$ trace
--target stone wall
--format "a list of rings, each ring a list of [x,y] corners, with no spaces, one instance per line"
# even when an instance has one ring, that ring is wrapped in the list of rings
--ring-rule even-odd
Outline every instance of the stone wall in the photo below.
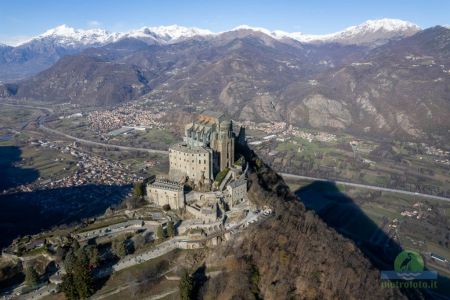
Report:
[[[150,185],[147,188],[147,195],[149,196],[149,200],[154,203],[161,207],[168,204],[173,209],[184,208],[184,194],[183,190],[171,190],[157,187]]]
[[[195,182],[198,182],[201,178],[203,174],[206,179],[213,179],[212,164],[212,151],[209,149],[198,147],[189,147],[179,144],[172,146],[169,150],[170,169],[169,174],[172,176],[177,177],[177,175],[182,175],[187,176]]]

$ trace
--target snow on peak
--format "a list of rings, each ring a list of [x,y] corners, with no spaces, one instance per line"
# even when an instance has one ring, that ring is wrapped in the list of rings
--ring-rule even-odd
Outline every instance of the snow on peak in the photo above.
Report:
[[[403,36],[411,35],[422,29],[420,27],[413,23],[401,20],[384,18],[384,19],[369,20],[359,25],[349,27],[341,31],[335,33],[322,35],[303,35],[299,33],[292,33],[292,37],[302,42],[335,42],[347,44],[361,44],[373,42],[380,40]]]
[[[93,46],[102,45],[125,38],[136,38],[145,41],[151,41],[161,43],[173,42],[174,41],[185,38],[190,38],[196,36],[202,36],[213,35],[214,33],[208,30],[192,27],[190,28],[177,25],[150,27],[144,27],[126,32],[111,32],[101,29],[75,29],[64,24],[48,30],[42,34],[30,40],[46,40],[60,45],[69,47],[82,46]]]
[[[271,31],[267,29],[260,27],[254,27],[246,25],[240,25],[230,30],[232,31],[245,30],[249,30],[257,32],[260,32],[270,36],[276,39],[280,39],[288,37],[290,37],[290,33],[284,31],[278,30]]]
[[[184,38],[188,38],[196,36],[202,36],[211,35],[214,33],[208,30],[192,27],[185,27],[177,25],[168,25],[170,26],[147,27],[143,27],[139,29],[130,31],[122,34],[123,37],[148,38],[161,39],[162,41],[169,42],[180,39]]]
[[[60,44],[68,46],[77,44],[86,45],[103,44],[109,42],[114,41],[117,36],[117,33],[109,33],[108,31],[101,29],[90,29],[86,30],[80,29],[75,29],[64,24],[48,30],[42,34],[37,37],[37,39],[54,39]]]
[[[166,43],[171,43],[188,38],[199,36],[216,36],[225,32],[215,33],[209,30],[192,27],[185,27],[177,25],[150,27],[144,27],[126,32],[111,32],[101,29],[76,29],[63,24],[47,31],[40,35],[21,44],[37,40],[48,41],[62,46],[71,47],[76,47],[99,46],[125,38],[136,38],[147,42]],[[380,19],[376,20],[369,20],[359,25],[349,27],[341,31],[335,33],[322,35],[309,35],[298,32],[289,32],[278,30],[270,30],[260,27],[253,27],[246,25],[241,25],[230,30],[230,31],[249,30],[262,33],[278,40],[289,38],[302,42],[307,43],[334,42],[346,44],[358,44],[369,43],[380,40],[411,35],[421,29],[418,26],[410,22],[394,19]]]
[[[61,25],[56,27],[48,30],[39,36],[42,36],[40,37],[57,36],[69,36],[77,34],[75,29],[64,24]]]
[[[154,32],[161,36],[165,36],[170,38],[172,40],[183,38],[187,38],[195,36],[213,35],[212,34],[214,33],[209,30],[193,27],[189,27],[191,28],[175,25],[171,25],[169,26],[150,27],[149,29]]]
[[[410,22],[396,19],[386,19],[369,20],[359,25],[349,27],[341,31],[335,33],[320,35],[314,35],[304,34],[300,32],[287,32],[279,30],[272,31],[261,27],[253,27],[246,25],[241,25],[232,29],[231,31],[242,30],[250,30],[260,32],[270,36],[276,39],[290,38],[304,43],[335,42],[349,44],[360,44],[374,42],[378,40],[388,39],[393,37],[406,36],[414,33],[420,30],[420,27]]]
[[[396,19],[382,18],[384,19],[381,19],[369,20],[359,25],[351,27],[347,29],[354,28],[363,28],[376,31],[382,29],[388,31],[403,31],[412,29],[419,30],[420,30],[420,27],[414,23],[402,20]]]

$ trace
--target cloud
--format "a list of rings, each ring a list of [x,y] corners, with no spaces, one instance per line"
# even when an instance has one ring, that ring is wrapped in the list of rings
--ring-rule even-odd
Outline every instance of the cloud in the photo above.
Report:
[[[87,21],[89,22],[87,23],[89,27],[99,27],[101,24],[102,23],[96,20],[89,20],[91,21]]]

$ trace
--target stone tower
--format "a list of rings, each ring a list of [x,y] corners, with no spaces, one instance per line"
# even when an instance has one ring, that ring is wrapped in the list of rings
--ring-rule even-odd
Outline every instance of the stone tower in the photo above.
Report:
[[[191,151],[200,147],[211,149],[211,166],[209,174],[206,171],[204,175],[213,180],[219,172],[226,168],[232,167],[234,160],[236,136],[233,131],[233,123],[221,113],[209,111],[205,111],[194,121],[185,126],[185,135],[182,140]],[[175,163],[176,165],[185,162],[185,157]],[[194,166],[187,166],[188,170],[191,170]],[[197,160],[195,160],[191,162],[197,163]]]
[[[241,145],[245,145],[246,144],[246,140],[245,127],[240,127],[239,133],[237,137],[237,143]]]
[[[227,120],[220,122],[217,143],[215,149],[219,154],[219,162],[220,170],[231,167],[234,162],[234,145],[235,139],[233,135],[232,126],[232,122]]]

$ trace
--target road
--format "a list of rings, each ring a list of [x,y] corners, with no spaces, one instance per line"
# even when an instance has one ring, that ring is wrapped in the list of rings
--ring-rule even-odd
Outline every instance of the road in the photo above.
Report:
[[[450,198],[426,194],[394,189],[362,184],[353,183],[342,181],[333,181],[328,179],[311,177],[287,173],[279,173],[283,178],[302,179],[317,181],[332,182],[346,186],[356,187],[361,188],[407,195],[420,197],[450,202]],[[40,128],[48,132],[65,137],[72,140],[88,145],[109,148],[131,151],[137,151],[151,153],[168,154],[168,151],[164,150],[149,149],[114,145],[92,141],[75,137],[64,133],[54,129],[49,128],[44,125],[46,115],[41,117],[38,123]],[[46,110],[47,112],[51,112],[51,109],[43,107],[37,107],[25,105],[19,105],[0,103],[4,105],[38,109]]]
[[[18,296],[12,298],[12,299],[23,300],[40,299],[57,292],[57,288],[56,284],[47,284],[34,291]]]
[[[131,267],[133,266],[164,255],[178,248],[178,242],[181,238],[186,239],[186,237],[175,237],[165,241],[151,249],[143,253],[136,255],[132,255],[125,257],[115,264],[112,268],[114,272]]]
[[[450,198],[420,193],[413,192],[402,190],[394,189],[362,184],[353,183],[342,181],[333,181],[328,179],[311,177],[287,173],[279,173],[283,178],[302,179],[317,181],[332,182],[346,186],[356,187],[361,188],[379,191],[389,192],[394,193],[414,196],[433,199],[438,200],[446,201],[450,202]],[[81,139],[44,126],[45,125],[40,125],[41,128],[45,130],[85,144],[90,145],[120,149],[125,150],[138,151],[152,153],[164,154],[168,154],[168,151],[162,150],[151,149],[120,146],[113,145]]]
[[[17,107],[21,107],[25,108],[36,109],[44,110],[50,113],[53,113],[53,109],[45,107],[34,106],[28,105],[15,104],[5,103],[0,103],[1,105]]]
[[[428,198],[438,200],[446,201],[450,202],[450,198],[420,193],[413,192],[402,190],[394,189],[362,184],[353,183],[342,181],[333,181],[328,179],[311,177],[287,173],[279,173],[283,178],[302,179],[317,181],[332,182],[346,186],[362,188],[373,190],[395,193],[414,196]],[[44,126],[45,125],[40,125],[41,128],[52,133],[57,134],[84,144],[124,150],[163,154],[168,154],[169,151],[152,149],[121,146],[113,145],[81,139]]]
[[[341,181],[334,181],[326,179],[298,175],[286,173],[279,173],[282,177],[286,178],[297,179],[303,179],[315,181],[332,182],[336,184],[341,184],[341,185],[354,187],[374,190],[394,193],[414,196],[419,197],[428,198],[437,200],[448,201],[450,202],[450,198],[432,195],[413,192],[402,190],[387,188],[374,186],[362,184],[353,183]]]
[[[41,124],[39,124],[39,126],[42,130],[58,135],[62,136],[71,140],[73,140],[80,143],[91,146],[96,146],[113,149],[117,149],[129,151],[134,151],[145,152],[155,154],[162,154],[167,155],[169,151],[165,150],[159,150],[146,148],[130,147],[126,146],[114,145],[103,143],[88,140],[80,138],[75,137],[53,129],[47,127]]]
[[[125,257],[115,264],[112,268],[115,271],[117,271],[136,265],[163,255],[177,248],[181,248],[178,243],[187,242],[203,242],[223,235],[227,232],[240,227],[247,222],[254,220],[254,221],[265,219],[262,211],[258,213],[251,212],[240,222],[231,228],[227,230],[223,231],[218,231],[211,233],[206,237],[202,239],[198,239],[194,238],[192,239],[187,236],[176,236],[170,239],[163,242],[143,253],[136,255],[130,255]]]

